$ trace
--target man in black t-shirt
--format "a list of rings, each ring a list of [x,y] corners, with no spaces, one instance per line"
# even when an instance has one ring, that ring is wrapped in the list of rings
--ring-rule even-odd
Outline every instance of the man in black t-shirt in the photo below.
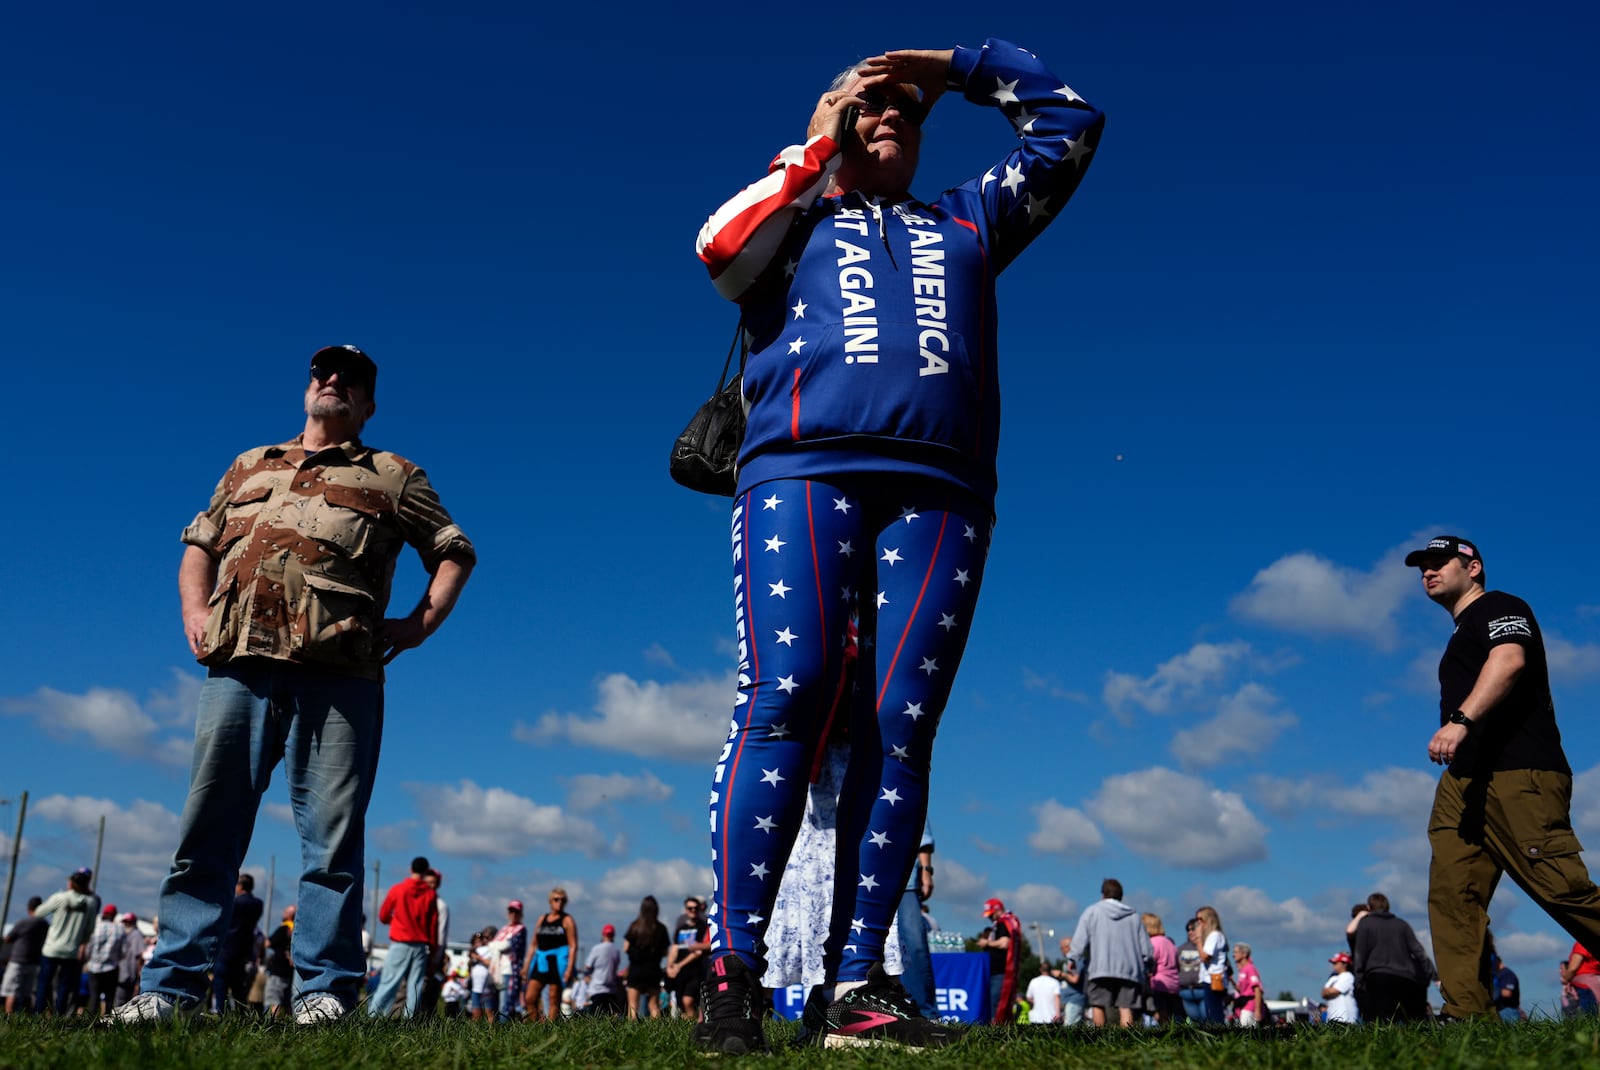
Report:
[[[708,926],[704,905],[697,897],[686,897],[683,913],[678,916],[672,936],[673,943],[668,952],[666,971],[669,989],[675,992],[683,1016],[698,1022],[700,1011],[701,988],[706,976],[706,956],[710,949]]]
[[[1429,759],[1444,766],[1428,827],[1432,853],[1429,890],[1430,927],[1446,1017],[1459,1018],[1493,1015],[1486,965],[1488,903],[1504,872],[1580,944],[1600,947],[1600,895],[1580,857],[1581,846],[1569,822],[1572,776],[1557,728],[1541,631],[1527,602],[1501,591],[1486,591],[1483,560],[1475,544],[1454,536],[1440,536],[1405,558],[1406,566],[1419,568],[1427,596],[1452,614],[1456,625],[1438,669],[1441,691],[1440,726],[1429,742]]]

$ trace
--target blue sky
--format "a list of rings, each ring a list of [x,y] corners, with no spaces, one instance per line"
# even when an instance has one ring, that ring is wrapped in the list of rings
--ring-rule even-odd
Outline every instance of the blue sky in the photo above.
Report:
[[[699,223],[802,133],[820,88],[846,62],[890,48],[976,45],[993,35],[1028,46],[1110,118],[1093,167],[1073,203],[1000,282],[1005,412],[998,525],[977,622],[935,756],[933,811],[940,861],[933,911],[945,926],[975,932],[982,899],[996,893],[1042,930],[1066,930],[1108,874],[1174,924],[1209,901],[1233,939],[1251,942],[1270,990],[1318,988],[1353,901],[1379,888],[1423,931],[1435,666],[1450,627],[1399,558],[1439,530],[1477,539],[1495,585],[1528,598],[1545,628],[1583,838],[1600,844],[1600,598],[1584,564],[1598,513],[1587,487],[1595,381],[1594,10],[1568,2],[1521,14],[1483,4],[1129,4],[987,11],[937,0],[899,21],[837,8],[798,18],[724,3],[638,16],[582,5],[536,15],[531,5],[158,6],[134,16],[100,4],[14,11],[0,54],[6,152],[0,323],[16,458],[0,681],[0,819],[8,852],[20,792],[31,793],[16,896],[47,893],[92,855],[99,816],[108,822],[101,893],[147,915],[173,847],[199,676],[180,634],[175,584],[180,532],[236,452],[295,434],[307,357],[328,342],[364,346],[383,369],[369,441],[423,463],[482,559],[447,628],[394,665],[369,850],[387,885],[417,852],[434,858],[460,925],[498,921],[506,899],[566,884],[585,934],[632,917],[639,897],[708,890],[704,792],[733,694],[725,503],[679,489],[665,475],[669,441],[711,386],[734,320],[692,254]],[[917,191],[955,185],[1005,155],[1012,135],[997,115],[948,99],[930,117]],[[1532,1002],[1551,1005],[1565,937],[1511,888],[1495,900],[1495,929]],[[297,850],[279,778],[262,813],[248,864],[287,903]],[[409,558],[394,600],[404,610],[422,587]]]

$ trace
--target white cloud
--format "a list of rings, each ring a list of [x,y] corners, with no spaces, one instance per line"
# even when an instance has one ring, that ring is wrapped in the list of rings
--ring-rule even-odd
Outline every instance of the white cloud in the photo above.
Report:
[[[50,795],[30,804],[29,818],[66,826],[74,833],[70,847],[64,844],[52,853],[82,858],[80,865],[90,865],[102,816],[105,820],[105,836],[96,890],[108,901],[116,901],[124,909],[146,914],[154,910],[156,889],[169,870],[179,831],[179,814],[153,802],[138,798],[126,807],[112,800],[87,796]],[[36,830],[24,840],[40,838]]]
[[[1058,887],[1041,883],[1026,883],[1015,889],[1000,890],[997,894],[1024,924],[1024,934],[1037,952],[1037,938],[1031,927],[1036,923],[1043,929],[1055,928],[1062,935],[1068,935],[1080,912],[1078,901],[1066,895]],[[1055,948],[1048,941],[1046,945],[1047,954],[1055,954]]]
[[[429,825],[429,846],[448,855],[485,859],[506,859],[537,851],[575,851],[592,857],[615,853],[622,845],[607,842],[603,833],[593,822],[568,816],[559,806],[542,804],[499,787],[482,788],[471,780],[462,780],[458,786],[409,784],[405,788],[412,794],[417,811]]]
[[[714,882],[712,871],[705,863],[681,859],[659,861],[636,860],[607,871],[589,889],[588,902],[593,904],[592,915],[611,920],[618,928],[620,934],[637,914],[641,900],[646,894],[657,897],[664,924],[670,925],[680,911],[683,900],[688,895],[708,897]]]
[[[1266,858],[1266,826],[1250,812],[1240,795],[1213,788],[1204,781],[1160,766],[1146,770],[1107,778],[1086,808],[1102,827],[1116,834],[1133,852],[1179,867],[1216,870]]]
[[[1327,777],[1300,777],[1292,778],[1258,774],[1250,778],[1250,794],[1264,809],[1277,816],[1288,817],[1295,815],[1301,810],[1315,805],[1319,794],[1328,790]]]
[[[647,770],[634,778],[621,773],[601,774],[581,774],[561,779],[568,791],[568,804],[574,811],[587,812],[605,806],[636,802],[647,804],[664,802],[673,796],[673,789]]]
[[[1438,777],[1423,770],[1391,766],[1367,772],[1356,784],[1344,784],[1327,775],[1292,778],[1257,776],[1251,779],[1251,796],[1271,813],[1286,817],[1308,810],[1313,818],[1372,818],[1390,820],[1405,828],[1422,827],[1431,808]]]
[[[1042,675],[1024,665],[1021,670],[1023,687],[1026,691],[1045,695],[1050,698],[1064,700],[1079,704],[1088,704],[1089,700],[1088,696],[1079,691],[1068,688],[1054,675]]]
[[[982,915],[982,903],[994,894],[987,874],[978,874],[942,850],[935,852],[935,890],[929,909],[939,920],[944,929],[971,934],[975,933],[986,924]]]
[[[272,820],[293,827],[294,820],[292,807],[288,803],[264,802],[260,808],[261,813]]]
[[[1244,618],[1295,633],[1325,636],[1341,635],[1356,638],[1385,650],[1393,646],[1396,636],[1395,616],[1408,592],[1415,588],[1415,575],[1401,564],[1404,555],[1398,549],[1389,553],[1367,573],[1336,564],[1308,551],[1284,556],[1256,574],[1247,590],[1234,598],[1229,608]]]
[[[1431,809],[1438,778],[1420,769],[1388,767],[1366,773],[1358,785],[1333,789],[1326,793],[1326,804],[1334,812],[1348,816],[1389,818],[1405,825],[1424,825]]]
[[[1563,682],[1593,676],[1600,672],[1600,643],[1578,644],[1546,633],[1544,637],[1548,667],[1551,677]]]
[[[1298,718],[1291,712],[1276,714],[1269,712],[1279,701],[1271,689],[1249,682],[1221,702],[1218,714],[1210,720],[1174,734],[1168,750],[1185,768],[1209,768],[1233,759],[1258,754],[1271,746],[1282,732],[1298,723]]]
[[[668,758],[704,762],[708,767],[726,736],[736,693],[734,675],[662,684],[655,681],[637,681],[622,673],[612,673],[600,680],[595,710],[598,716],[549,712],[532,725],[520,722],[514,727],[514,738],[537,745],[561,738],[574,743],[654,758]]]
[[[1369,891],[1382,891],[1390,900],[1395,913],[1425,921],[1427,914],[1426,898],[1431,858],[1431,848],[1424,821],[1418,823],[1413,830],[1399,836],[1374,842],[1370,847],[1377,860],[1363,871],[1371,880]],[[1365,898],[1365,892],[1356,897]]]
[[[1574,774],[1571,810],[1572,827],[1581,837],[1600,837],[1600,764],[1585,771]]]
[[[1502,959],[1508,962],[1553,961],[1566,957],[1572,942],[1570,937],[1563,938],[1547,933],[1495,932],[1495,946]]]
[[[1232,669],[1250,653],[1250,645],[1242,640],[1224,644],[1198,643],[1186,653],[1174,657],[1160,665],[1152,675],[1143,679],[1124,673],[1108,672],[1102,695],[1105,704],[1117,717],[1126,717],[1130,706],[1137,706],[1152,714],[1165,715],[1179,712],[1209,689],[1220,683]]]
[[[169,687],[150,691],[143,704],[126,690],[95,686],[78,695],[43,686],[30,695],[0,699],[0,714],[32,718],[41,730],[57,739],[86,738],[91,745],[133,759],[153,759],[165,765],[188,766],[192,750],[192,728],[200,681],[190,674],[174,669]]]
[[[1098,855],[1104,847],[1103,836],[1090,818],[1079,809],[1066,807],[1052,798],[1033,808],[1037,824],[1035,830],[1028,838],[1028,844],[1036,850],[1080,857]]]
[[[1259,889],[1243,886],[1214,890],[1210,903],[1222,917],[1224,930],[1233,942],[1243,941],[1258,947],[1308,947],[1344,945],[1344,929],[1348,920],[1347,913],[1338,909],[1314,908],[1298,896],[1278,901]]]

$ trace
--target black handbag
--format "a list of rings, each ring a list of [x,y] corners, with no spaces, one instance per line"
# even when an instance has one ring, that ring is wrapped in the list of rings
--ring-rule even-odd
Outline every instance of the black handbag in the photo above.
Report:
[[[692,490],[710,494],[732,497],[736,486],[736,464],[745,431],[746,417],[742,395],[742,376],[748,351],[748,343],[741,318],[717,382],[718,387],[707,401],[701,405],[674,443],[670,458],[669,471],[674,481]],[[738,370],[732,377],[728,377],[735,348],[740,354]]]

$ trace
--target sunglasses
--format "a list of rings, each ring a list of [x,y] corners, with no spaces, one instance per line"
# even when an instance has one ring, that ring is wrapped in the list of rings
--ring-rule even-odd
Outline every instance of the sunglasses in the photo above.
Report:
[[[353,368],[348,366],[319,363],[311,364],[310,373],[312,379],[325,383],[337,373],[348,385],[366,388],[370,388],[370,383]]]
[[[908,122],[914,125],[920,125],[926,117],[926,112],[920,103],[903,94],[888,95],[878,89],[869,89],[858,94],[862,101],[859,109],[862,115],[879,116],[892,107]]]

